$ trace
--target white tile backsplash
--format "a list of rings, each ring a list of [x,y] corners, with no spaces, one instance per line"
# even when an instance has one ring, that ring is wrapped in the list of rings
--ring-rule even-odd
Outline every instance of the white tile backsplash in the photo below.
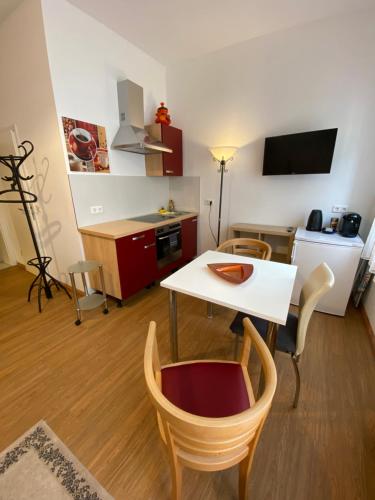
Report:
[[[69,176],[78,227],[116,220],[154,212],[167,205],[169,197],[169,178],[155,178],[140,176],[92,175],[81,174],[81,175],[74,174]],[[95,214],[90,213],[90,206],[103,206],[103,213]]]
[[[200,211],[200,177],[186,177],[169,177],[169,196],[175,203],[176,210],[183,210]]]
[[[200,202],[200,177],[159,177],[106,175],[70,174],[69,177],[78,228],[79,227],[141,215],[158,211],[162,206],[167,208],[169,199],[174,199],[176,210],[190,210],[199,212]],[[92,214],[90,207],[103,207],[103,213]]]

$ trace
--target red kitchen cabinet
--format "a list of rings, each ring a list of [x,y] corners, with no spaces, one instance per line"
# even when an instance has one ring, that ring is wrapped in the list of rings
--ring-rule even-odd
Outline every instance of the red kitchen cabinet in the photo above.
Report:
[[[198,220],[197,216],[195,216],[181,221],[181,228],[182,250],[182,257],[184,261],[188,261],[193,259],[197,254],[197,226]]]
[[[142,232],[130,235],[116,240],[116,246],[119,274],[122,297],[124,299],[134,294],[154,281],[157,276],[157,262],[155,238],[155,230],[148,230]]]
[[[182,130],[175,127],[162,124],[154,124],[146,127],[146,129],[152,137],[160,141],[173,150],[173,153],[166,153],[146,155],[146,172],[148,176],[183,176]]]

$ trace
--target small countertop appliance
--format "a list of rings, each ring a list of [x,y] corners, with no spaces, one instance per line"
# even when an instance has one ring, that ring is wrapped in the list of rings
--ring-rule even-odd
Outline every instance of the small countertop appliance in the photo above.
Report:
[[[323,219],[322,215],[322,211],[317,209],[313,209],[315,210],[312,210],[309,216],[306,228],[307,231],[316,231],[320,232],[322,229],[322,219]]]
[[[351,238],[355,238],[358,234],[359,229],[361,222],[361,216],[356,213],[348,213],[343,216],[340,222],[339,229],[339,233],[344,237]]]

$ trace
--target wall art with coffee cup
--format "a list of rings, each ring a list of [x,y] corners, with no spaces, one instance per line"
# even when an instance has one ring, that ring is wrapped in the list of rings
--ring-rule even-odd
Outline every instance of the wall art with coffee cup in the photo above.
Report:
[[[65,140],[69,161],[70,171],[86,173],[86,172],[99,173],[110,173],[108,150],[105,128],[101,126],[96,125],[82,121],[64,117],[62,118]]]

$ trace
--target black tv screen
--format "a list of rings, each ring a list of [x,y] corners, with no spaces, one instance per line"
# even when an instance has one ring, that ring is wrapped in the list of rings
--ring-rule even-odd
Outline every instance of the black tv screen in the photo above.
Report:
[[[338,128],[333,129],[321,130],[266,138],[265,143],[263,169],[263,175],[315,174],[326,173],[330,173]]]

